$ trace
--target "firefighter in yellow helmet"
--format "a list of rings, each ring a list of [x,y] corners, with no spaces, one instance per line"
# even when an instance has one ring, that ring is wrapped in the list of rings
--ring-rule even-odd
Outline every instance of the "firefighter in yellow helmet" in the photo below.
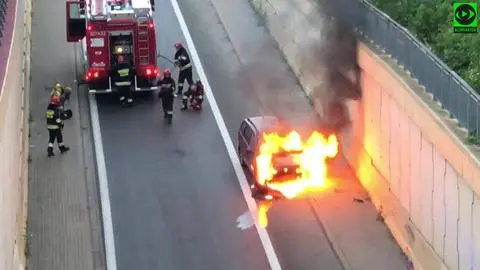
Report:
[[[56,83],[52,88],[52,90],[50,96],[51,97],[56,96],[60,98],[60,103],[59,108],[60,110],[64,110],[64,106],[65,102],[70,100],[70,97],[72,92],[72,88],[68,86],[64,87],[59,83]]]
[[[61,97],[63,93],[64,90],[61,84],[59,83],[55,83],[52,88],[52,90],[50,94],[51,98],[52,96],[56,96]]]

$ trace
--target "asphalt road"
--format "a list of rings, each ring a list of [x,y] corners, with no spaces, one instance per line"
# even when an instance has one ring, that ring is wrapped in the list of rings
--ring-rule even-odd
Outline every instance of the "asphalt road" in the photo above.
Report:
[[[138,97],[134,108],[120,108],[114,99],[99,97],[98,102],[101,130],[109,183],[118,270],[166,269],[251,270],[269,269],[268,262],[257,232],[253,230],[242,231],[236,227],[236,218],[248,209],[213,115],[208,105],[201,113],[181,112],[179,98],[176,103],[173,126],[165,126],[160,102],[153,96],[144,95]],[[274,113],[295,121],[315,118],[294,76],[283,61],[271,38],[260,24],[246,1],[184,0],[180,5],[231,136],[236,141],[236,132],[241,120],[248,116]],[[343,269],[305,201],[287,202],[271,211],[269,232],[283,269]],[[157,0],[156,20],[158,52],[168,57],[174,56],[173,43],[178,40],[185,41],[169,0]],[[161,67],[169,67],[170,63],[160,59]]]

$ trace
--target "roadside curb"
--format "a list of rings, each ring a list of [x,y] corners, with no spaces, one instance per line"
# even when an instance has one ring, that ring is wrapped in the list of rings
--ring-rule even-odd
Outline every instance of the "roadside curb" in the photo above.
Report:
[[[29,154],[29,138],[30,100],[31,74],[31,36],[32,6],[32,0],[25,0],[24,16],[24,35],[23,37],[24,45],[22,67],[22,76],[23,78],[21,87],[22,91],[22,96],[21,117],[23,126],[20,132],[23,139],[23,143],[21,151],[21,166],[20,179],[22,187],[22,217],[19,225],[24,238],[17,248],[19,253],[17,254],[21,254],[20,269],[27,269],[27,258],[29,254],[29,240],[30,236],[28,230],[28,181],[29,177],[28,168],[30,159]]]

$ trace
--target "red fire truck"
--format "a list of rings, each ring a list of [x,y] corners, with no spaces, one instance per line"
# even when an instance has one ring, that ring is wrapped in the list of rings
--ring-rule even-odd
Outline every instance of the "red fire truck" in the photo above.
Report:
[[[134,85],[136,91],[152,91],[156,89],[155,80],[161,74],[157,63],[157,58],[155,28],[151,4],[152,0],[67,0],[66,5],[67,27],[67,42],[81,42],[85,71],[84,80],[92,93],[102,93],[116,91],[112,86],[110,71],[117,63],[118,56],[122,55],[125,61],[131,63],[136,73]]]

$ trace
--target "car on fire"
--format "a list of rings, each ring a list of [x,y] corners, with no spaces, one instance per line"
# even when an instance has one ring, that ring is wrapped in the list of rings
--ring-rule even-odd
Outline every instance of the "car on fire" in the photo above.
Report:
[[[260,200],[265,199],[282,198],[282,194],[269,190],[267,186],[263,186],[257,182],[255,173],[256,169],[256,163],[255,161],[258,154],[261,136],[264,132],[273,131],[278,129],[280,125],[279,119],[273,116],[261,116],[259,117],[252,117],[244,119],[241,124],[238,133],[238,145],[237,150],[241,164],[247,169],[251,177],[248,177],[250,187],[253,197]]]
[[[291,199],[311,187],[320,186],[325,182],[327,168],[326,159],[335,157],[338,152],[338,142],[336,136],[332,134],[327,138],[315,130],[307,140],[303,140],[298,132],[292,130],[285,125],[275,116],[257,116],[244,119],[241,124],[238,133],[238,142],[237,149],[239,158],[242,165],[249,173],[248,180],[253,199],[259,200]]]

